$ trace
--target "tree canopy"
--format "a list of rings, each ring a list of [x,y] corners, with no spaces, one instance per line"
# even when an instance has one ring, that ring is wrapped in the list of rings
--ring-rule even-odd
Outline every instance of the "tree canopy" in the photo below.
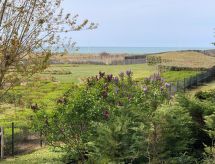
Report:
[[[4,91],[18,84],[23,80],[27,78],[37,72],[46,68],[48,60],[51,54],[53,47],[57,47],[63,43],[69,44],[71,40],[70,38],[62,38],[62,33],[67,33],[73,31],[77,31],[85,29],[92,29],[96,28],[96,23],[90,23],[87,19],[82,21],[78,21],[78,15],[74,15],[67,13],[63,12],[62,4],[62,0],[0,0],[0,87],[2,91]]]

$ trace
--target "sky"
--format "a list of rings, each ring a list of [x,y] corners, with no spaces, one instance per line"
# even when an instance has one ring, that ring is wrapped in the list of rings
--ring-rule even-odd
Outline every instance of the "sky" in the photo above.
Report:
[[[112,47],[210,47],[211,43],[215,41],[215,0],[64,0],[63,7],[65,11],[74,14],[79,14],[81,20],[86,19],[99,24],[98,28],[92,31],[87,31],[73,32],[69,34],[77,44],[78,46],[97,47],[107,46]]]

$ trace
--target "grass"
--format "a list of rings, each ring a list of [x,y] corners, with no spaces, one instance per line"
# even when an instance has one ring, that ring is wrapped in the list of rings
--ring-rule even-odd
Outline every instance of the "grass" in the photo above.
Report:
[[[30,128],[31,124],[30,118],[33,116],[33,111],[29,109],[16,107],[14,105],[10,104],[1,104],[0,107],[0,126],[3,126],[5,130],[5,137],[7,138],[11,136],[11,124],[13,121],[16,127],[15,130],[15,135],[17,135],[20,133],[22,133],[23,128]]]
[[[162,77],[167,81],[170,82],[174,82],[182,80],[185,78],[189,78],[189,77],[197,75],[197,74],[201,72],[195,71],[170,71],[162,73]]]
[[[12,125],[7,123],[9,122],[11,123],[12,121],[16,123],[16,126],[20,126],[24,127],[29,125],[29,121],[28,118],[30,118],[33,114],[32,110],[18,107],[13,106],[15,105],[9,104],[1,104],[0,107],[0,125],[6,127],[8,127]]]
[[[0,163],[5,164],[30,164],[28,163],[35,164],[64,164],[60,160],[63,154],[60,152],[54,152],[47,148],[43,148],[43,149],[38,150],[30,154],[23,155],[21,156],[17,156],[13,158],[9,158],[5,160],[0,162]]]
[[[157,71],[155,66],[148,66],[147,64],[127,65],[119,65],[115,66],[109,65],[75,65],[61,64],[59,65],[51,65],[48,69],[38,76],[33,79],[32,78],[32,82],[19,86],[15,87],[13,90],[9,91],[8,95],[5,99],[5,103],[15,103],[23,108],[29,108],[31,104],[36,103],[41,107],[52,110],[55,107],[57,99],[62,96],[65,92],[67,90],[75,83],[80,83],[84,78],[95,75],[100,71],[106,72],[108,74],[112,74],[117,75],[121,71],[125,71],[129,69],[133,71],[134,75],[134,79],[140,80],[153,74]],[[193,76],[199,72],[196,71],[170,71],[162,74],[166,81],[172,82],[183,79],[188,77]],[[66,74],[62,73],[67,71],[72,73]],[[56,72],[63,72],[60,74],[56,74]],[[55,82],[52,81],[53,77],[55,80]],[[8,109],[9,112],[12,109]]]
[[[56,104],[56,100],[65,93],[65,91],[69,89],[73,83],[80,83],[84,78],[98,74],[100,70],[101,71],[111,74],[117,75],[121,71],[125,71],[131,69],[134,73],[134,78],[146,77],[156,72],[156,68],[153,66],[148,66],[147,64],[131,65],[121,65],[117,66],[103,65],[71,65],[62,64],[58,65],[52,65],[43,73],[38,76],[33,78],[31,82],[16,87],[8,92],[7,96],[2,100],[4,104],[6,103],[10,104],[16,104],[22,107],[22,108],[17,109],[11,106],[6,105],[0,107],[0,112],[1,114],[0,117],[1,120],[4,114],[8,118],[12,118],[9,120],[14,120],[13,116],[17,113],[16,115],[20,115],[16,112],[22,111],[21,112],[28,110],[32,112],[30,109],[26,109],[24,108],[29,107],[32,103],[36,103],[40,106],[46,106],[46,108],[52,109]],[[68,72],[72,73],[66,74],[56,74],[56,71],[63,72],[63,71]],[[49,80],[53,78],[55,79],[55,81]],[[54,72],[52,75],[52,71]],[[5,114],[8,113],[10,114]]]
[[[169,52],[160,54],[156,54],[156,56],[162,56],[160,57],[164,60],[166,60],[169,62],[163,63],[163,65],[170,66],[186,67],[193,68],[210,68],[214,66],[215,64],[215,58],[210,56],[205,55],[199,52],[186,51],[184,52]]]
[[[8,93],[11,96],[7,99],[10,100],[10,98],[15,97],[16,100],[19,105],[22,104],[25,106],[29,107],[31,104],[36,103],[39,105],[42,105],[47,107],[48,108],[53,108],[55,105],[56,100],[63,95],[65,91],[69,89],[73,83],[62,83],[58,82],[46,81],[41,80],[41,82],[39,79],[35,81],[27,84],[24,86],[20,86],[16,87]]]
[[[51,61],[55,63],[74,63],[72,64],[77,63],[81,64],[88,63],[92,63],[96,64],[100,63],[107,64],[111,64],[112,62],[123,63],[126,54],[113,54],[104,53],[100,54],[73,54],[68,55],[64,54],[65,55],[60,54],[54,55],[51,57]]]
[[[14,122],[15,127],[14,131],[15,137],[15,141],[16,143],[23,140],[26,136],[27,132],[29,134],[31,130],[31,119],[33,115],[33,111],[29,109],[17,107],[11,104],[1,104],[0,107],[0,126],[4,127],[4,138],[6,146],[4,150],[5,150],[5,154],[9,154],[7,153],[11,152],[11,145],[12,127],[12,122]]]
[[[129,69],[131,69],[134,73],[134,78],[138,78],[150,76],[152,74],[156,72],[156,67],[152,66],[148,66],[147,64],[125,65],[85,65],[87,64],[79,65],[71,65],[62,64],[58,65],[51,65],[45,72],[40,75],[45,76],[51,76],[55,78],[58,81],[65,83],[69,83],[73,82],[77,83],[81,82],[84,78],[91,76],[96,75],[100,72],[99,71],[105,72],[108,74],[119,75],[117,74],[121,71],[125,71],[124,72]],[[58,72],[61,70],[65,70],[66,72],[70,71],[72,73],[70,74],[61,74],[63,75],[56,74],[53,72]],[[49,72],[49,75],[47,75],[46,71]]]
[[[57,99],[63,95],[74,83],[78,84],[84,79],[90,76],[98,75],[99,71],[106,72],[108,74],[112,74],[117,75],[121,71],[125,71],[131,69],[134,74],[134,78],[142,78],[147,77],[156,72],[156,66],[148,66],[147,64],[131,65],[121,65],[117,66],[103,65],[70,65],[62,64],[60,65],[51,65],[47,70],[33,78],[31,82],[27,83],[24,85],[18,86],[13,89],[9,91],[3,102],[16,104],[20,106],[29,108],[31,104],[36,103],[41,107],[48,109],[52,109],[55,107]],[[62,72],[62,75],[57,73]]]
[[[214,81],[207,83],[202,84],[202,85],[197,88],[190,90],[190,92],[188,92],[192,95],[193,95],[199,91],[204,91],[215,90],[215,79]]]

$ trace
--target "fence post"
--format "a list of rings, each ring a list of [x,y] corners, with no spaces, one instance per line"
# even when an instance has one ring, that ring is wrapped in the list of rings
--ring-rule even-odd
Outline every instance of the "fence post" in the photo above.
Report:
[[[189,83],[188,88],[191,88],[192,87],[191,82],[191,78],[189,77],[188,79]]]
[[[169,92],[170,96],[172,92],[171,93],[172,89],[172,83],[170,83]]]
[[[208,82],[212,80],[212,74],[211,69],[208,73],[207,83]]]
[[[186,85],[185,87],[186,83],[186,78],[184,78],[184,87],[183,88],[185,93],[186,91]]]
[[[14,156],[14,130],[15,126],[14,128],[14,122],[12,122],[12,136],[11,140],[12,150],[12,156]]]
[[[196,74],[195,79],[196,83],[196,87],[198,87],[198,76]]]
[[[3,127],[0,127],[0,140],[1,140],[0,144],[0,148],[1,158],[0,159],[3,159],[4,157],[4,131]]]
[[[177,89],[177,92],[179,92],[179,82],[178,80],[176,85]]]

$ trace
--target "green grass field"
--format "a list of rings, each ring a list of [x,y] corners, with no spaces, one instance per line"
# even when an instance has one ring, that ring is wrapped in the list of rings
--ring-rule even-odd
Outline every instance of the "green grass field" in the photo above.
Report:
[[[17,113],[23,111],[18,108],[13,107],[13,105],[6,105],[9,104],[17,104],[17,107],[21,105],[21,109],[29,107],[32,103],[36,103],[40,106],[44,106],[48,109],[52,109],[56,103],[56,100],[66,92],[74,83],[78,84],[85,78],[96,75],[101,71],[105,72],[108,74],[112,74],[117,75],[121,71],[125,71],[131,69],[134,74],[134,78],[142,78],[147,77],[156,72],[156,67],[152,66],[148,66],[147,64],[131,65],[121,65],[117,66],[101,65],[65,65],[52,65],[44,72],[38,75],[34,78],[28,83],[24,85],[18,86],[8,92],[6,97],[2,98],[3,104],[0,109],[0,120],[5,115],[9,120],[13,120],[13,117],[10,118],[9,116],[13,116]],[[56,80],[52,81],[50,77],[52,77]],[[66,72],[71,72],[69,74]]]
[[[144,78],[156,73],[156,66],[148,66],[147,64],[131,65],[121,65],[117,66],[101,65],[65,65],[51,65],[47,70],[33,78],[31,82],[24,85],[18,86],[8,92],[8,96],[5,98],[7,103],[17,103],[18,105],[22,104],[23,107],[29,107],[32,103],[36,103],[40,106],[45,106],[46,109],[53,109],[56,103],[56,100],[64,94],[74,83],[78,84],[86,78],[92,76],[98,75],[99,71],[107,72],[105,73],[110,74],[117,75],[121,71],[125,71],[129,69],[133,71],[135,79]]]
[[[179,80],[184,80],[182,79],[187,78],[197,75],[197,74],[201,72],[195,71],[170,71],[162,73],[162,76],[166,81],[171,82],[175,82]]]
[[[134,78],[138,78],[147,77],[154,73],[156,73],[156,67],[154,66],[149,66],[146,64],[126,65],[85,65],[87,64],[79,65],[69,65],[62,64],[58,65],[51,65],[45,72],[41,74],[43,77],[50,76],[54,77],[58,81],[65,83],[69,83],[73,82],[77,83],[80,82],[85,78],[91,76],[97,75],[99,72],[100,71],[105,72],[108,74],[118,75],[119,72],[124,71],[131,69],[132,70],[134,74]],[[71,72],[71,74],[64,74],[62,73],[62,75],[56,74],[54,73],[57,72],[65,72]]]

